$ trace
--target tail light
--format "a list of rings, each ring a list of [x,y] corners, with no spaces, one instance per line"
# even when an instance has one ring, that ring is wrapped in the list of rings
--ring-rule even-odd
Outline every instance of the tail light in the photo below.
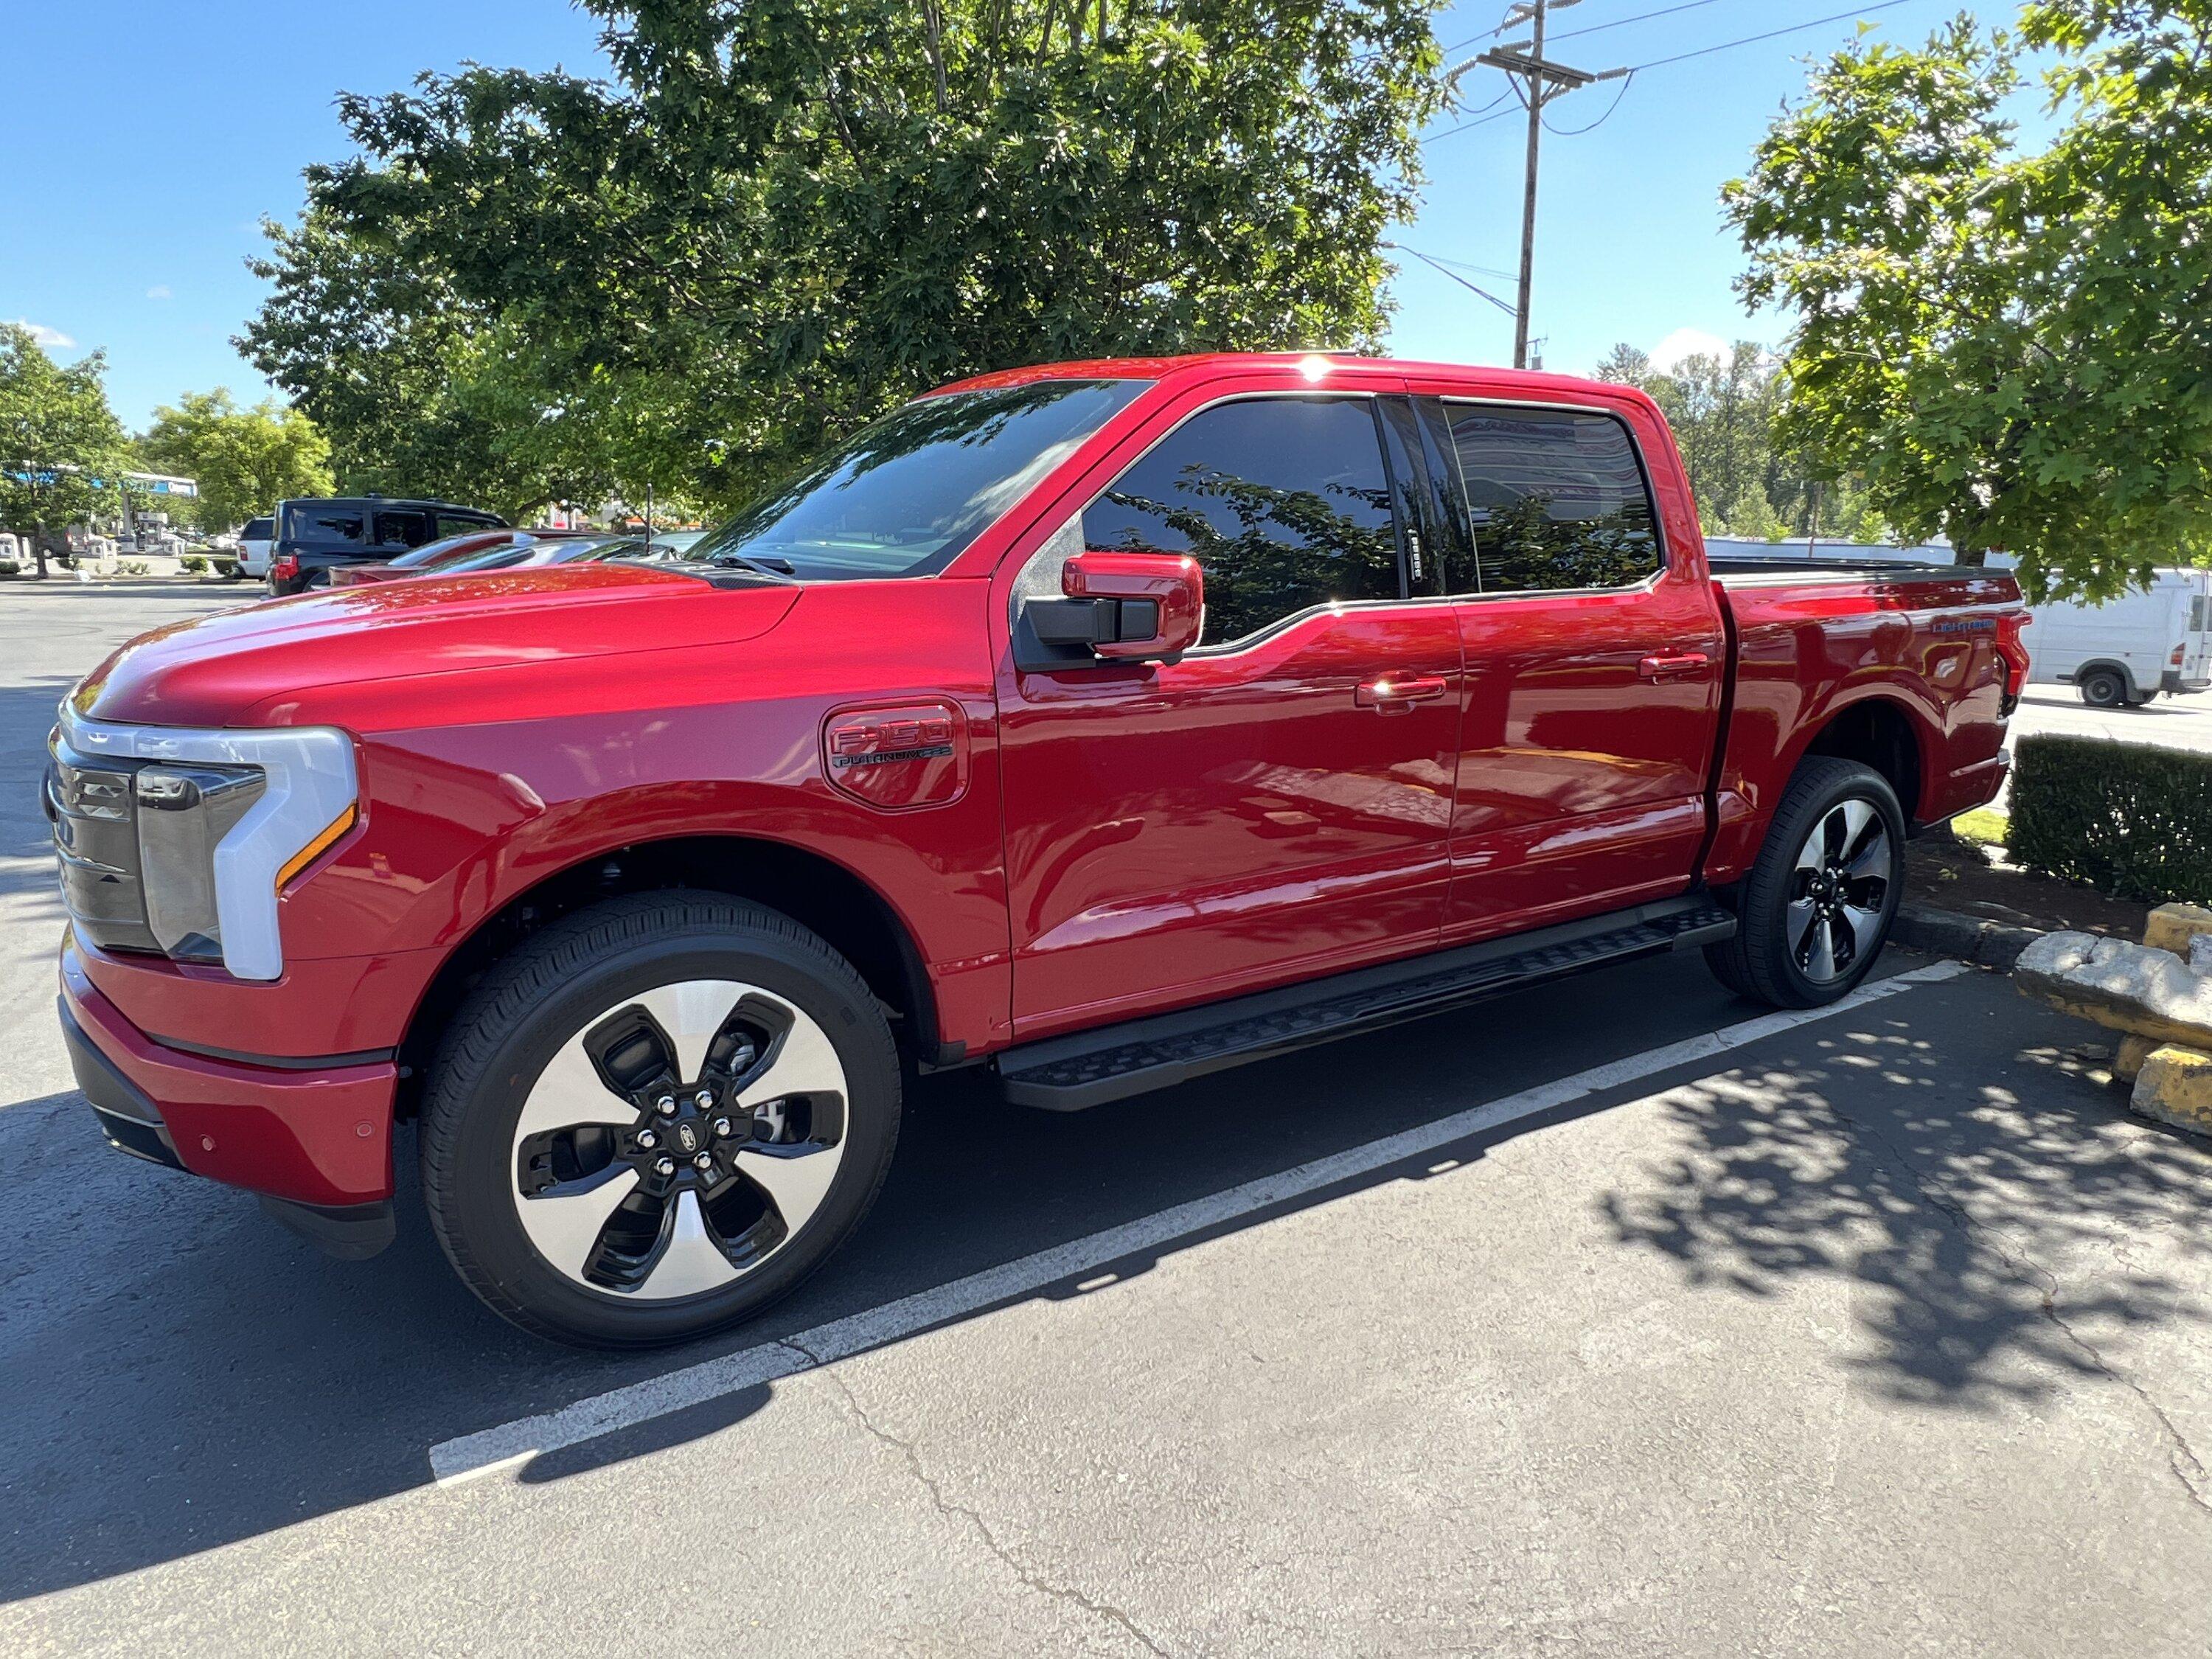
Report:
[[[296,556],[288,554],[278,556],[272,561],[270,568],[270,576],[277,581],[291,581],[300,575],[300,563]]]
[[[2170,653],[2169,665],[2178,669],[2184,665],[2185,646],[2178,644]]]
[[[2023,610],[1998,617],[1996,641],[1998,654],[2005,667],[2004,695],[2008,703],[2021,696],[2024,689],[2030,667],[2030,654],[2021,635],[2033,621],[2032,614]]]

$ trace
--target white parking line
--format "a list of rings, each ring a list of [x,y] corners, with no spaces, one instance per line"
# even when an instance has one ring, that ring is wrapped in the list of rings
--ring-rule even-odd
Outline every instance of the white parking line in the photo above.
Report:
[[[1871,982],[1827,1007],[1773,1013],[1613,1061],[1078,1239],[787,1337],[682,1368],[550,1411],[436,1443],[428,1451],[433,1474],[441,1485],[465,1480],[877,1347],[1224,1223],[1446,1146],[1479,1133],[1551,1109],[1592,1094],[1743,1047],[1811,1022],[1848,1013],[1887,997],[1971,971],[1964,963],[1946,961]]]

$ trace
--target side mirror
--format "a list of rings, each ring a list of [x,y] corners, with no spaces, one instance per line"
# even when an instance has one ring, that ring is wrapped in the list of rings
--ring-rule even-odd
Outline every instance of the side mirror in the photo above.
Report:
[[[1040,644],[1066,660],[1127,661],[1176,658],[1199,641],[1203,612],[1203,577],[1198,562],[1187,556],[1087,550],[1067,559],[1062,568],[1062,600],[1030,600],[1022,616]]]

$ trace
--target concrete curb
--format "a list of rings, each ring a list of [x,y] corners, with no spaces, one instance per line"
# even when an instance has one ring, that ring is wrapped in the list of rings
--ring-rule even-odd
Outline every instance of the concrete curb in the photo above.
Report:
[[[1965,961],[2010,973],[2021,953],[2043,934],[2040,930],[2001,923],[1974,916],[1920,905],[1903,904],[1895,915],[1890,938],[1902,946]]]

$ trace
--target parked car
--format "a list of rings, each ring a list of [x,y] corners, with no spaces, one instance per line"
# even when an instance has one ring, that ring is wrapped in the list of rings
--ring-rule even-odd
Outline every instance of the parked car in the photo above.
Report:
[[[447,568],[441,574],[536,568],[586,560],[643,555],[646,544],[636,538],[592,532],[542,532],[523,545],[476,553]]]
[[[2212,681],[2212,570],[2184,568],[2159,570],[2148,591],[2134,589],[2100,605],[2053,603],[2035,606],[2031,676],[2033,682],[2073,684],[2087,704],[2101,708],[2136,708],[2149,703],[2160,693],[2202,693]]]
[[[584,561],[483,580],[438,574],[207,617],[125,646],[64,700],[46,785],[72,924],[62,952],[62,1021],[81,1088],[122,1150],[255,1190],[283,1221],[343,1255],[370,1255],[394,1235],[393,1124],[418,1117],[422,1187],[434,1232],[472,1291],[522,1328],[580,1343],[631,1346],[692,1336],[754,1314],[829,1257],[870,1207],[897,1139],[904,1073],[980,1066],[1013,1103],[1070,1110],[1634,957],[1695,946],[1730,989],[1781,1007],[1831,1003],[1872,969],[1899,903],[1906,836],[1995,796],[2027,658],[2014,580],[1956,568],[1709,567],[1685,470],[1656,405],[1633,388],[1547,375],[1352,358],[1227,356],[1031,368],[950,386],[880,420],[669,564]]]
[[[475,531],[507,529],[506,520],[491,513],[444,502],[371,496],[280,501],[273,516],[276,528],[267,578],[270,593],[279,597],[329,585],[331,570],[338,567],[384,562],[437,540]]]

